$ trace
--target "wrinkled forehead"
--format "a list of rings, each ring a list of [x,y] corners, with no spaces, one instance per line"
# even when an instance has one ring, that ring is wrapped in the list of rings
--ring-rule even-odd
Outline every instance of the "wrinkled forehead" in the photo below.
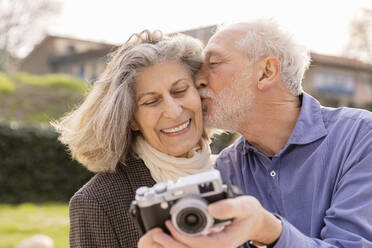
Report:
[[[222,54],[228,52],[236,51],[237,49],[237,42],[242,39],[245,33],[245,31],[238,27],[229,27],[227,28],[222,30],[213,35],[208,42],[204,50],[203,51],[204,56],[208,57],[209,56],[216,53],[218,54]]]

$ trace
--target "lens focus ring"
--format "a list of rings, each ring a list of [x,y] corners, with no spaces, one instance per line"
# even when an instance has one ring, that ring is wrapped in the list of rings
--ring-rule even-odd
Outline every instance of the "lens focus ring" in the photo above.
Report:
[[[200,197],[195,195],[196,196],[188,196],[179,200],[176,204],[171,207],[170,213],[172,218],[172,222],[176,229],[182,233],[190,236],[194,236],[199,235],[208,230],[212,226],[214,221],[212,217],[208,213],[207,209],[208,203],[207,201]]]

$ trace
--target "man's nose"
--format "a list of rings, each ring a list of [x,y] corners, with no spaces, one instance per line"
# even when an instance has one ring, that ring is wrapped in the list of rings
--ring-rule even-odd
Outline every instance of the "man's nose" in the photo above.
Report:
[[[182,106],[176,100],[171,97],[167,97],[169,98],[165,99],[164,110],[164,116],[168,118],[175,119],[179,117],[181,115],[182,111]]]
[[[196,83],[194,84],[196,84],[196,88],[199,89],[206,87],[208,84],[206,79],[204,78],[199,78],[201,79],[196,79]]]

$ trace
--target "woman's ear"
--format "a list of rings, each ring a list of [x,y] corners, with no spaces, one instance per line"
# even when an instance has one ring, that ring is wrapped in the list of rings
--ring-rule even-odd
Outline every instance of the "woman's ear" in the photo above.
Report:
[[[130,128],[134,131],[139,131],[139,127],[138,123],[134,120],[132,120],[130,124]]]
[[[280,75],[280,62],[277,58],[273,57],[267,57],[260,62],[260,67],[259,65],[260,71],[260,77],[258,81],[258,89],[264,91],[271,87],[277,80]]]

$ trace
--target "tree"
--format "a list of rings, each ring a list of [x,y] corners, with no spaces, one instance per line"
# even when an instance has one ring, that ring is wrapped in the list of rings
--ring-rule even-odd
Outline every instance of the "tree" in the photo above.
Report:
[[[59,2],[48,0],[0,0],[0,70],[7,72],[11,63],[12,56],[21,48],[29,44],[42,35],[43,29],[45,26],[46,20],[59,12]]]
[[[344,51],[344,55],[348,57],[358,59],[372,64],[372,10],[368,9],[362,9],[353,19],[350,24],[349,41]]]

